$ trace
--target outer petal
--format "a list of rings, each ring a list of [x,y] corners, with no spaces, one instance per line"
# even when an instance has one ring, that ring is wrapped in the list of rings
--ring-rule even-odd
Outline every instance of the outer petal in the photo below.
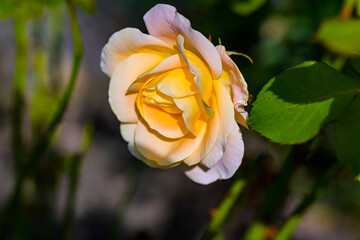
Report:
[[[214,87],[216,95],[220,121],[220,126],[216,142],[210,153],[202,160],[201,164],[208,168],[213,167],[222,157],[224,153],[227,140],[227,137],[232,133],[234,126],[232,123],[234,122],[234,115],[233,104],[231,98],[229,94],[225,88],[220,82],[214,81]]]
[[[224,154],[220,161],[210,169],[197,165],[190,168],[185,166],[185,174],[191,179],[195,182],[202,184],[208,184],[220,179],[227,179],[233,176],[233,175],[241,164],[244,152],[244,146],[241,133],[238,127],[234,120],[234,129],[232,133],[229,137],[226,145],[226,149]]]
[[[205,127],[195,138],[191,133],[179,139],[169,139],[162,136],[156,132],[145,125],[141,119],[136,126],[135,135],[135,146],[139,153],[147,159],[155,162],[159,165],[165,167],[170,167],[188,157],[191,153],[197,149],[201,142],[203,138],[205,131]]]
[[[209,153],[213,148],[216,142],[220,127],[219,113],[217,108],[216,99],[213,95],[210,99],[211,107],[213,108],[214,112],[214,117],[210,118],[207,119],[205,124],[206,126],[206,133],[203,138],[200,145],[199,146],[191,155],[184,160],[184,163],[189,166],[191,166],[197,164],[209,154]],[[203,121],[199,120],[198,123],[203,123]],[[196,135],[199,136],[200,134]]]
[[[233,93],[233,100],[235,109],[239,112],[243,111],[242,106],[247,105],[248,94],[247,85],[241,73],[236,65],[227,54],[225,50],[225,47],[221,45],[217,45],[216,48],[220,54],[223,65],[223,70],[227,72],[230,76],[231,80],[231,86]]]
[[[199,32],[191,28],[191,22],[175,10],[177,9],[172,6],[164,4],[157,4],[144,15],[144,20],[149,33],[153,36],[162,40],[172,45],[176,45],[176,38],[178,34],[182,35],[186,38],[186,42],[188,43],[197,50],[209,65],[215,78],[220,78],[222,71],[221,61],[218,53],[211,42],[204,36]]]
[[[108,43],[104,47],[101,54],[101,68],[104,73],[111,77],[115,68],[118,63],[133,54],[142,52],[146,53],[150,53],[157,54],[163,56],[170,56],[173,51],[173,47],[167,44],[161,40],[149,35],[143,33],[139,30],[134,28],[125,28],[113,34],[110,38]]]
[[[132,155],[138,159],[143,161],[147,164],[152,167],[159,168],[166,168],[164,167],[159,165],[155,162],[147,159],[139,153],[137,149],[135,148],[134,141],[135,130],[137,125],[136,123],[131,123],[127,124],[121,124],[120,127],[120,131],[122,136],[124,140],[128,142],[128,148]],[[176,163],[165,167],[168,168],[173,167],[178,165],[180,163]]]
[[[135,79],[141,74],[151,68],[155,66],[161,61],[164,60],[162,56],[146,53],[138,53],[140,54],[135,54],[120,62],[117,66],[110,81],[109,92],[109,102],[112,109],[115,114],[120,122],[137,122],[137,116],[135,110],[135,106],[136,94],[126,94],[128,88]]]

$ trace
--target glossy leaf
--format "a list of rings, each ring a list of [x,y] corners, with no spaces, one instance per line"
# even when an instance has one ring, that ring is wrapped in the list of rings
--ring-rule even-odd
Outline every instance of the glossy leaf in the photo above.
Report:
[[[316,40],[322,43],[326,47],[332,51],[341,54],[345,55],[360,56],[360,19],[355,19],[343,20],[338,19],[332,20],[324,21],[320,27],[316,35]]]
[[[353,95],[359,90],[355,81],[338,72],[326,64],[317,62],[309,61],[289,69],[269,81],[260,92],[253,106],[248,123],[252,128],[273,141],[284,144],[294,144],[304,142],[315,136],[319,132],[323,125],[335,119],[343,109],[351,100]]]
[[[349,105],[339,117],[338,121],[336,122],[335,129],[334,139],[336,152],[339,158],[349,165],[353,171],[354,174],[358,175],[360,172],[360,95],[357,95],[356,97]]]

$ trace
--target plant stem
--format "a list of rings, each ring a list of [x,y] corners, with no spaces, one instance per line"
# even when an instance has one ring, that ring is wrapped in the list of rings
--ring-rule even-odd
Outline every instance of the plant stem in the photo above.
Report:
[[[13,21],[16,53],[15,58],[14,78],[13,87],[13,108],[11,113],[12,135],[12,150],[16,173],[23,167],[24,156],[26,156],[22,134],[22,127],[24,107],[25,97],[25,90],[27,73],[28,55],[28,38],[26,26],[26,21],[22,18],[15,18]],[[11,214],[13,209],[11,206],[13,204],[11,200],[0,215],[0,238],[4,238],[5,232],[10,230],[13,215]]]
[[[306,211],[312,204],[316,200],[322,195],[325,186],[333,179],[336,174],[338,174],[343,167],[343,164],[337,161],[328,171],[324,177],[318,180],[311,192],[306,196],[296,209],[292,215],[285,223],[281,228],[275,240],[286,240],[290,239],[294,231],[301,220],[303,216]]]
[[[234,182],[227,193],[214,214],[202,239],[205,240],[216,239],[220,231],[220,229],[224,222],[227,218],[230,212],[242,191],[246,183],[247,178],[253,173],[264,158],[265,157],[261,155],[253,161],[245,173],[240,175]]]
[[[15,59],[14,78],[13,85],[13,106],[11,118],[12,128],[12,149],[15,162],[16,169],[20,168],[23,161],[24,153],[24,146],[22,135],[22,126],[23,116],[25,97],[25,89],[27,73],[28,53],[28,39],[26,27],[26,21],[22,19],[15,19],[13,22],[14,27],[15,39],[16,54]]]
[[[10,216],[15,211],[18,205],[21,198],[23,184],[25,180],[27,175],[32,172],[40,158],[46,150],[50,144],[52,138],[69,104],[74,88],[76,82],[81,60],[83,54],[83,50],[79,26],[76,15],[76,10],[74,5],[71,0],[67,0],[66,2],[70,19],[71,26],[74,45],[73,63],[70,78],[62,97],[59,101],[58,105],[54,113],[50,119],[50,122],[44,134],[40,135],[39,140],[35,144],[31,152],[27,162],[25,166],[21,170],[18,175],[16,179],[13,193],[8,204],[8,209]],[[16,213],[15,215],[12,217],[16,217]]]
[[[74,45],[73,63],[70,78],[63,95],[59,101],[58,105],[55,111],[50,120],[50,122],[44,134],[40,137],[32,151],[30,155],[28,164],[26,165],[21,174],[18,185],[22,185],[22,182],[26,175],[30,173],[34,168],[38,160],[42,155],[48,147],[55,132],[69,104],[74,88],[76,82],[83,53],[83,49],[82,45],[80,32],[76,14],[75,6],[74,6],[70,0],[66,1],[70,18],[72,32]]]

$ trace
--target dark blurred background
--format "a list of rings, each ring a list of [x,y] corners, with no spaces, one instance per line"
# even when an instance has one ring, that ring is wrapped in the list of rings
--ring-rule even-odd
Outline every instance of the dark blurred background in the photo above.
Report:
[[[18,239],[54,239],[60,229],[68,187],[69,178],[56,170],[56,165],[49,168],[46,162],[62,161],[53,152],[67,155],[77,151],[84,123],[94,125],[94,137],[91,147],[82,160],[76,197],[73,227],[70,235],[72,239],[198,239],[206,229],[212,210],[217,207],[233,180],[220,181],[207,186],[198,185],[192,182],[177,168],[167,170],[153,169],[132,157],[119,133],[119,123],[109,107],[107,94],[109,79],[100,69],[100,56],[102,48],[113,33],[126,27],[134,27],[146,32],[142,16],[159,1],[152,0],[98,0],[96,10],[91,15],[78,11],[79,22],[84,48],[84,56],[72,101],[67,111],[55,144],[51,151],[46,153],[42,166],[45,172],[40,180],[48,184],[42,189],[36,189],[31,181],[25,183],[24,199],[27,215],[20,230],[27,234]],[[253,59],[254,64],[239,56],[233,57],[247,81],[250,93],[255,96],[269,79],[287,68],[308,60],[320,60],[326,51],[311,39],[322,20],[339,16],[343,2],[339,0],[276,0],[260,1],[259,7],[247,10],[240,4],[247,1],[233,0],[181,0],[175,1],[162,1],[174,6],[191,21],[193,27],[207,36],[211,35],[214,44],[218,45],[218,37],[227,49],[245,53]],[[360,239],[360,190],[349,171],[344,170],[339,178],[309,210],[295,232],[293,239],[303,240]],[[266,190],[275,179],[289,147],[272,143],[250,130],[242,128],[245,144],[245,157],[238,173],[243,172],[246,166],[260,155],[266,156],[259,170],[251,177],[226,226],[226,239],[241,239],[246,229],[252,222],[266,195]],[[14,183],[14,167],[10,143],[10,113],[12,101],[11,93],[15,50],[13,29],[11,19],[5,19],[0,22],[0,203],[0,209],[4,208]],[[323,154],[317,155],[312,163],[304,161],[297,165],[287,187],[283,205],[272,224],[276,225],[292,211],[313,184],[315,176],[321,173],[321,163],[335,157],[327,151],[327,140],[323,140]],[[36,24],[43,22],[46,29],[50,29],[50,15],[56,11],[64,16],[61,41],[57,57],[60,61],[48,71],[50,78],[59,76],[60,86],[64,86],[70,70],[73,47],[68,17],[63,3],[54,9],[47,9],[36,19],[28,22],[27,27],[29,33],[30,54],[35,52],[36,40]],[[34,61],[30,58],[26,97],[27,115],[29,119],[34,81],[31,74]],[[48,37],[50,30],[45,30],[42,42],[47,46],[54,40]],[[32,133],[26,123],[23,128],[26,138],[31,139]],[[51,93],[48,99],[43,98],[43,107],[51,98]]]

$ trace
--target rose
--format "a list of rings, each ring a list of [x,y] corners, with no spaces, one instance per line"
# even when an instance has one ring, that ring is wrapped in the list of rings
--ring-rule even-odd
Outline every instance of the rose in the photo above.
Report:
[[[224,47],[220,45],[216,47],[205,37],[199,32],[191,28],[190,21],[180,14],[170,5],[158,4],[145,14],[144,19],[149,35],[145,34],[134,28],[126,28],[117,32],[112,35],[102,51],[101,62],[102,71],[110,77],[109,98],[110,106],[120,122],[121,135],[128,143],[128,148],[135,157],[142,160],[152,167],[169,168],[181,164],[187,176],[197,183],[207,184],[217,180],[230,178],[238,168],[241,163],[244,151],[242,136],[236,121],[246,126],[247,113],[243,110],[248,98],[247,85],[237,67],[227,54]]]

